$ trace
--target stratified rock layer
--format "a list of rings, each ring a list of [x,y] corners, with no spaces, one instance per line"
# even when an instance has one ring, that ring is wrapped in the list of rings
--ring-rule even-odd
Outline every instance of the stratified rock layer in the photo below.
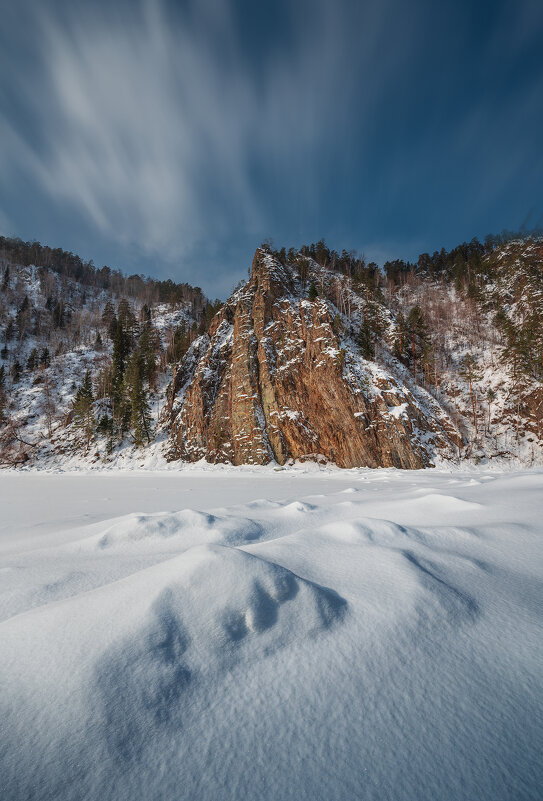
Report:
[[[389,374],[362,361],[356,352],[339,341],[331,304],[321,297],[311,301],[301,296],[299,279],[265,250],[255,252],[250,281],[230,298],[213,322],[209,334],[195,341],[179,370],[176,378],[177,412],[172,429],[175,456],[184,460],[260,464],[276,460],[280,465],[291,459],[325,459],[343,467],[352,466],[418,468],[428,465],[435,448],[448,448],[457,435],[447,416],[430,414]]]

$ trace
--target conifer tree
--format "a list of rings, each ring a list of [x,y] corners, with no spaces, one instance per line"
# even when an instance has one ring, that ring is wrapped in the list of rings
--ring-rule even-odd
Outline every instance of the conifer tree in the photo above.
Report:
[[[139,316],[140,322],[144,325],[151,323],[151,311],[146,303],[141,307]]]
[[[113,343],[113,352],[112,375],[110,395],[114,410],[114,415],[118,416],[121,412],[123,388],[123,380],[130,348],[130,339],[129,334],[125,331],[122,320],[118,318]]]
[[[110,339],[113,340],[115,333],[117,325],[117,319],[113,305],[109,300],[105,306],[102,315],[102,322],[103,326],[107,329]]]
[[[367,319],[365,316],[361,323],[359,331],[356,340],[362,357],[368,360],[372,360],[374,356],[374,351],[371,330]]]
[[[4,334],[5,341],[6,343],[13,339],[15,332],[15,328],[14,324],[13,319],[10,318],[6,326]]]
[[[315,301],[318,298],[319,294],[316,286],[313,280],[310,285],[308,293],[308,297],[311,302]]]
[[[460,367],[460,374],[468,379],[470,399],[471,401],[474,427],[477,434],[478,430],[476,408],[476,401],[473,389],[473,381],[478,379],[477,363],[471,353],[467,353],[463,358]]]
[[[113,305],[111,301],[107,301],[104,307],[102,314],[102,323],[104,327],[108,328],[112,320],[116,316],[115,311]]]
[[[33,348],[31,351],[27,360],[26,369],[32,372],[35,370],[38,365],[39,361],[38,352],[36,348]]]
[[[13,383],[19,383],[22,373],[22,368],[18,360],[15,360],[11,368],[11,376]]]
[[[74,422],[77,427],[84,431],[86,440],[86,447],[89,448],[92,433],[94,428],[93,401],[93,393],[91,375],[87,369],[82,383],[78,389],[75,398],[73,406],[74,416]]]
[[[385,325],[381,308],[379,304],[374,300],[369,300],[366,304],[365,310],[357,338],[357,343],[360,349],[361,355],[365,358],[371,360],[375,358],[376,348],[376,344],[385,331]]]
[[[142,352],[138,348],[130,358],[126,373],[126,385],[130,406],[130,416],[135,445],[140,446],[151,441],[151,427],[152,421],[148,397],[144,384],[145,361]]]
[[[425,359],[428,355],[430,344],[428,336],[428,328],[421,308],[416,304],[409,312],[406,322],[410,337],[410,355],[413,370],[416,374],[416,365],[417,361]]]
[[[160,341],[157,332],[150,324],[146,324],[139,338],[139,349],[141,353],[143,361],[143,378],[150,386],[154,384],[156,377],[157,368],[155,354],[160,345]]]
[[[44,347],[40,355],[39,362],[40,366],[45,367],[45,368],[49,366],[51,361],[50,353],[47,347]]]
[[[122,298],[119,303],[117,309],[117,319],[122,325],[124,330],[130,338],[133,334],[136,326],[136,318],[128,301],[126,298]]]

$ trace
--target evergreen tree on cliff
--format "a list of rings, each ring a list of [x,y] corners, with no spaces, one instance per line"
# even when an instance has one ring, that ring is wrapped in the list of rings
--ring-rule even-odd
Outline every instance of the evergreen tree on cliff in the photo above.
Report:
[[[91,375],[87,369],[82,383],[78,389],[76,395],[74,402],[74,423],[76,427],[84,431],[85,435],[87,450],[89,447],[91,438],[94,428],[93,403],[93,393]]]
[[[128,363],[125,382],[130,406],[130,416],[135,446],[141,446],[151,442],[152,421],[147,392],[144,385],[145,360],[141,351],[137,349],[132,355]]]

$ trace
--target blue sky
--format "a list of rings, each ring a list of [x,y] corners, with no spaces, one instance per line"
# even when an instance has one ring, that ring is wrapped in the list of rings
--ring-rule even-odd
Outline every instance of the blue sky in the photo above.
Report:
[[[473,2],[381,0],[374,2],[195,0],[70,1],[4,0],[0,38],[0,232],[70,249],[95,263],[200,284],[209,295],[223,297],[247,271],[255,247],[266,237],[289,247],[325,237],[331,246],[356,250],[380,262],[392,257],[414,258],[417,254],[497,231],[543,223],[543,5],[540,0]]]

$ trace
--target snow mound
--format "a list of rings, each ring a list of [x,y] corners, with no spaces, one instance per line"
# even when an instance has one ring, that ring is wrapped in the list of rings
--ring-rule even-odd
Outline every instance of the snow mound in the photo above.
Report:
[[[327,524],[321,527],[319,531],[341,542],[352,544],[398,545],[398,541],[406,541],[410,538],[418,538],[416,530],[410,530],[403,526],[387,520],[374,518],[359,518],[355,521],[344,520]]]
[[[143,514],[134,513],[119,518],[108,528],[98,535],[87,539],[85,545],[99,550],[120,549],[161,549],[165,547],[175,550],[181,550],[204,543],[218,543],[236,545],[255,540],[261,536],[262,526],[251,519],[234,517],[222,517],[190,509],[185,509],[179,512]]]
[[[429,493],[419,498],[412,500],[411,504],[427,508],[432,511],[437,510],[445,513],[464,512],[470,512],[475,510],[484,508],[480,503],[468,501],[451,495],[446,495],[438,493]]]
[[[245,505],[247,509],[266,510],[273,510],[278,508],[282,505],[280,502],[263,499],[257,499],[250,502]]]
[[[451,571],[445,569],[434,561],[422,557],[409,550],[403,550],[402,555],[415,575],[418,582],[425,592],[424,604],[419,611],[426,619],[434,606],[453,624],[460,624],[466,622],[474,622],[479,614],[479,605],[471,594],[461,590],[450,576]]]
[[[191,640],[197,644],[198,653],[214,651],[219,652],[229,643],[236,643],[252,635],[264,635],[274,647],[284,644],[286,640],[308,633],[312,634],[328,626],[343,614],[345,603],[335,592],[299,577],[286,568],[238,549],[214,545],[207,545],[191,549],[178,559],[178,581],[168,587],[169,606],[174,609],[177,617],[185,620],[184,626]]]
[[[0,677],[10,693],[3,693],[2,720],[14,734],[1,757],[4,790],[12,800],[31,796],[33,787],[46,784],[54,797],[70,779],[71,771],[81,771],[89,782],[100,778],[86,759],[106,747],[108,757],[122,765],[140,757],[150,744],[181,730],[192,705],[212,696],[241,662],[244,671],[283,648],[321,636],[344,617],[347,602],[334,591],[300,577],[283,567],[234,548],[213,545],[197,546],[176,557],[107,586],[26,613],[1,624],[5,648],[0,656]],[[37,766],[24,763],[29,752],[16,734],[31,728],[44,750]],[[36,694],[35,675],[41,675],[50,703],[43,705],[42,689]],[[89,788],[81,787],[82,798]]]
[[[183,696],[196,687],[202,692],[202,685],[219,684],[228,672],[242,659],[245,665],[265,658],[296,640],[313,637],[341,619],[346,607],[345,601],[332,590],[305,581],[286,569],[235,549],[218,546],[202,546],[184,554],[179,580],[164,588],[150,604],[140,626],[128,636],[119,638],[96,663],[96,682],[108,717],[107,728],[110,743],[123,757],[127,748],[132,752],[142,747],[150,728],[162,726],[184,714]]]
[[[289,516],[302,516],[313,511],[317,508],[315,505],[302,501],[295,501],[282,506],[279,511],[282,515]]]
[[[479,612],[479,606],[472,595],[461,588],[455,569],[488,572],[484,562],[450,549],[453,539],[459,530],[452,527],[446,527],[442,533],[438,529],[424,530],[400,525],[384,519],[368,518],[359,518],[355,520],[341,520],[321,526],[315,534],[319,539],[323,537],[337,543],[367,551],[364,560],[369,575],[365,579],[365,607],[367,611],[376,603],[374,596],[381,591],[375,581],[377,574],[387,577],[388,585],[394,585],[396,593],[401,593],[402,614],[404,625],[411,629],[415,637],[415,629],[423,618],[425,627],[431,618],[439,619],[440,625],[468,623],[475,620]],[[391,619],[397,617],[400,610],[396,608]],[[353,553],[352,560],[357,558]]]

